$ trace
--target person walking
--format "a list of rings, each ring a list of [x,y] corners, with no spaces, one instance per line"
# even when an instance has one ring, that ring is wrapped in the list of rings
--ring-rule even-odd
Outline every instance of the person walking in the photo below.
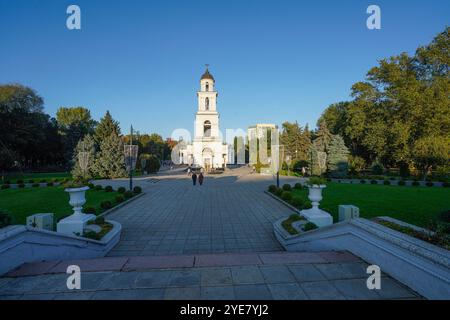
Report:
[[[194,172],[193,171],[192,177],[193,185],[195,186],[196,185],[197,177],[196,173]]]
[[[188,176],[191,176],[191,169],[189,166],[187,170]]]
[[[203,173],[200,173],[199,176],[198,180],[200,185],[200,187],[203,183],[204,177]]]

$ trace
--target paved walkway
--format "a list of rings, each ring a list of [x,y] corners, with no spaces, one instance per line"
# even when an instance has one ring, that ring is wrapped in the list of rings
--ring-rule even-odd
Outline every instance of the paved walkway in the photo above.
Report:
[[[184,300],[201,299],[224,300],[262,300],[277,299],[301,300],[314,299],[421,299],[418,295],[395,280],[383,274],[381,280],[381,290],[368,290],[366,284],[368,275],[366,272],[367,264],[356,257],[346,252],[295,253],[280,252],[275,253],[150,257],[118,257],[81,261],[47,262],[30,265],[26,265],[0,280],[0,300],[36,299],[49,300],[55,299],[98,300],[112,299],[116,300],[133,299],[177,299]],[[68,275],[64,273],[69,264],[78,264],[82,270],[81,279],[81,290],[68,290],[66,284]]]
[[[185,172],[175,171],[152,177],[136,179],[134,184],[141,186],[146,194],[133,202],[110,214],[108,218],[122,223],[123,231],[120,243],[110,252],[109,256],[152,255],[165,255],[271,251],[282,250],[273,234],[272,223],[279,218],[293,213],[290,209],[263,193],[269,184],[274,183],[273,177],[250,174],[249,168],[238,168],[221,175],[207,175],[203,186],[193,186],[191,179]],[[102,185],[127,186],[128,180],[102,181]],[[286,178],[293,182],[294,178]]]

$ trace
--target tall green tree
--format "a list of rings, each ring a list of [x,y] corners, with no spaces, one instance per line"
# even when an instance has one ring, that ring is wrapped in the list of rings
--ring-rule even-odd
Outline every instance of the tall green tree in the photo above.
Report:
[[[73,156],[73,161],[74,165],[72,171],[72,175],[74,178],[87,179],[91,179],[95,177],[95,172],[96,150],[96,144],[94,139],[92,135],[87,134],[83,139],[79,141],[74,151]],[[82,151],[87,153],[86,159],[83,160],[81,155]],[[81,161],[85,161],[88,163],[84,164],[85,168],[80,167]]]
[[[119,123],[119,122],[113,119],[109,111],[108,110],[103,118],[102,117],[95,129],[94,137],[98,145],[100,145],[103,140],[108,138],[113,134],[120,137],[121,133]]]
[[[343,138],[338,135],[333,135],[329,145],[327,156],[327,169],[333,173],[337,173],[341,175],[345,175],[347,171],[348,167],[348,163],[349,151],[344,142]]]
[[[100,146],[100,150],[97,155],[93,169],[98,176],[104,178],[109,179],[118,178],[126,176],[125,166],[124,159],[124,145],[122,139],[116,134],[112,133],[112,134],[101,141]]]

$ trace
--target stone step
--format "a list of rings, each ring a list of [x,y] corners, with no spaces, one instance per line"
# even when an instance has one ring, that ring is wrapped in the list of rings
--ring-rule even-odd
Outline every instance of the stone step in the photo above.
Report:
[[[322,252],[278,252],[256,253],[228,254],[184,255],[160,256],[109,257],[81,260],[50,261],[31,263],[26,263],[5,275],[7,277],[18,277],[65,273],[69,265],[78,265],[83,272],[118,271],[133,271],[155,269],[191,268],[212,267],[221,267],[263,265],[316,264],[320,264],[348,262],[361,262],[361,259],[346,251],[324,251]]]

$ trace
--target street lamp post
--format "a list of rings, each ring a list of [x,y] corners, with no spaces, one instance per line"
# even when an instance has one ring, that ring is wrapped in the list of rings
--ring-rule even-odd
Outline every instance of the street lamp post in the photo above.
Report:
[[[132,190],[133,186],[132,175],[133,177],[133,171],[136,164],[138,152],[138,147],[137,145],[133,145],[133,128],[131,125],[130,134],[130,144],[124,146],[125,161],[126,167],[129,172],[129,185],[130,191]]]

